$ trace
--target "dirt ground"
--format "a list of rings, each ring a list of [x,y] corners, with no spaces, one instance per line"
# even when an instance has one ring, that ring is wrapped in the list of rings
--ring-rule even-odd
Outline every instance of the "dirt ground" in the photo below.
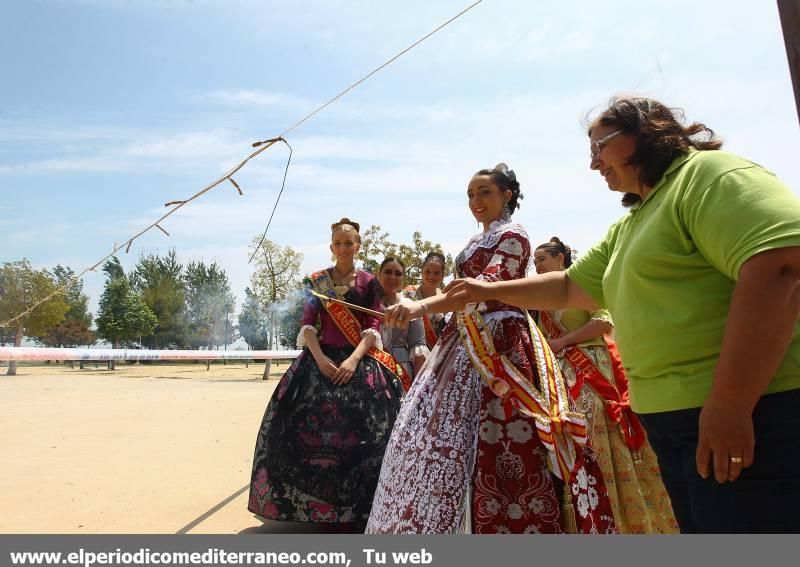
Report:
[[[0,480],[0,533],[288,533],[309,531],[310,526],[272,522],[266,525],[247,511],[247,489],[256,434],[267,403],[287,364],[273,365],[270,380],[262,381],[263,364],[214,363],[207,372],[205,364],[119,365],[115,371],[93,365],[83,370],[56,365],[19,367],[17,377],[4,376],[5,368],[0,368],[0,447],[3,457]]]

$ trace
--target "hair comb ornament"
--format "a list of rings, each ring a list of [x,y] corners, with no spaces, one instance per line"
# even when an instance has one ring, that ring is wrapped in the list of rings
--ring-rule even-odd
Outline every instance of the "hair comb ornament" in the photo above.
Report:
[[[514,181],[516,181],[516,177],[514,171],[510,169],[506,163],[501,162],[497,164],[494,168],[494,170],[499,172]]]
[[[357,233],[360,233],[360,224],[354,221],[353,221],[346,217],[345,217],[336,222],[331,225],[331,232],[335,232],[337,228],[343,225],[349,225],[353,227]]]

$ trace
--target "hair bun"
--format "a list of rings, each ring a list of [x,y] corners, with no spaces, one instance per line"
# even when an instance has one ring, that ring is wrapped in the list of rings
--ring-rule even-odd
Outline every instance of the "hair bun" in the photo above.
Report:
[[[360,233],[360,226],[358,222],[353,221],[346,217],[342,217],[339,221],[331,225],[331,231],[333,232],[339,227],[343,225],[349,225],[353,227],[357,233]]]
[[[570,246],[566,244],[557,237],[553,235],[549,242],[559,248],[565,254],[574,252]]]
[[[506,163],[500,162],[493,169],[501,173],[513,181],[516,181],[516,176],[514,171],[510,169]]]

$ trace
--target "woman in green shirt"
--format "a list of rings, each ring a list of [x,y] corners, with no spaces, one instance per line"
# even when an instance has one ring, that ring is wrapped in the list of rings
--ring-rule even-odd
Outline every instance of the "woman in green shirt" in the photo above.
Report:
[[[571,308],[566,310],[540,311],[538,323],[557,359],[579,410],[586,415],[588,436],[587,443],[595,454],[607,487],[617,528],[622,533],[676,533],[677,525],[660,473],[656,457],[646,438],[643,427],[629,406],[627,381],[614,346],[612,355],[605,336],[613,331],[613,323],[607,310],[588,311],[584,309]],[[562,271],[572,265],[572,249],[554,236],[549,242],[539,245],[534,252],[534,263],[537,274]]]
[[[616,98],[589,126],[591,168],[601,174],[610,190],[624,193],[629,212],[610,228],[606,236],[566,271],[495,283],[461,279],[448,285],[449,305],[495,300],[525,308],[556,309],[575,307],[590,310],[606,307],[615,321],[615,337],[628,375],[631,404],[644,423],[682,532],[800,532],[800,327],[796,324],[800,307],[800,200],[768,170],[719,148],[722,144],[704,124],[684,125],[677,114],[658,101],[645,98]],[[386,324],[397,324],[398,317],[416,316],[420,309],[413,305],[388,313]]]

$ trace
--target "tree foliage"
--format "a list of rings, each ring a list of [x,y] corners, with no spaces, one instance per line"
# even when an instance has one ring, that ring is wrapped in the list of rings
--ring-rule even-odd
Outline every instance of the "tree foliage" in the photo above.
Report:
[[[389,233],[382,230],[379,225],[372,225],[361,234],[361,243],[357,259],[361,261],[363,269],[377,275],[379,265],[388,254],[390,250],[397,247],[389,239]]]
[[[84,324],[74,319],[65,319],[64,321],[48,328],[44,334],[37,338],[37,342],[50,347],[74,347],[94,344],[97,339],[96,333],[91,330]]]
[[[97,334],[100,338],[111,342],[114,348],[152,333],[158,323],[158,319],[154,313],[132,288],[127,277],[108,277],[100,303],[96,321],[97,329]]]
[[[92,323],[92,316],[88,309],[89,297],[83,293],[83,281],[75,277],[75,272],[69,267],[64,267],[59,264],[52,271],[58,285],[64,290],[63,294],[65,300],[69,307],[68,311],[65,315],[65,319],[75,321],[83,325],[88,328]]]
[[[261,249],[255,258],[256,269],[251,276],[252,291],[259,299],[265,308],[287,297],[290,291],[295,290],[300,279],[300,272],[303,255],[288,246],[283,247],[266,239],[261,245]],[[254,239],[253,243],[256,245],[259,239]]]
[[[191,333],[191,343],[193,347],[204,346],[208,348],[232,342],[236,339],[233,321],[235,305],[235,301],[226,272],[215,262],[208,264],[202,261],[190,262],[186,267],[184,277],[189,326]]]
[[[182,265],[177,258],[176,252],[173,248],[163,257],[154,254],[142,255],[130,276],[130,281],[133,288],[156,316],[158,321],[156,327],[142,338],[143,344],[150,348],[187,348],[191,342]]]
[[[94,344],[96,336],[90,329],[92,322],[92,316],[88,309],[89,296],[83,293],[83,282],[75,277],[74,271],[68,267],[64,267],[59,264],[52,271],[57,284],[63,291],[63,296],[68,308],[63,321],[46,328],[43,334],[36,337],[38,343],[53,347],[71,347]]]
[[[288,246],[284,247],[266,239],[261,245],[261,249],[256,256],[256,268],[251,277],[251,291],[257,297],[266,318],[267,338],[267,349],[273,349],[277,344],[280,336],[279,325],[284,318],[285,312],[295,307],[292,295],[297,290],[300,280],[300,272],[303,255]],[[265,369],[265,377],[268,376],[271,364],[268,360]],[[259,238],[253,239],[253,245],[257,247]]]
[[[390,240],[388,233],[382,230],[379,225],[371,225],[361,236],[361,245],[358,257],[364,269],[376,275],[381,262],[388,256],[398,257],[405,264],[405,284],[410,285],[419,285],[421,280],[422,262],[429,252],[436,252],[443,253],[441,245],[422,238],[421,232],[415,230],[410,244],[402,243],[398,244]],[[454,262],[451,254],[445,254],[446,261],[445,272],[452,274]]]
[[[19,261],[5,262],[0,269],[0,320],[11,319],[25,312],[39,301],[56,291],[57,285],[54,277],[46,270],[34,270],[26,258]],[[23,335],[38,336],[44,333],[48,327],[62,321],[69,307],[59,293],[37,306],[29,312],[13,322],[14,346],[21,346]],[[11,361],[7,374],[12,375],[16,374],[16,362]]]
[[[119,260],[116,256],[112,256],[110,259],[105,262],[102,268],[103,272],[106,273],[109,278],[117,278],[125,276],[124,270]]]

